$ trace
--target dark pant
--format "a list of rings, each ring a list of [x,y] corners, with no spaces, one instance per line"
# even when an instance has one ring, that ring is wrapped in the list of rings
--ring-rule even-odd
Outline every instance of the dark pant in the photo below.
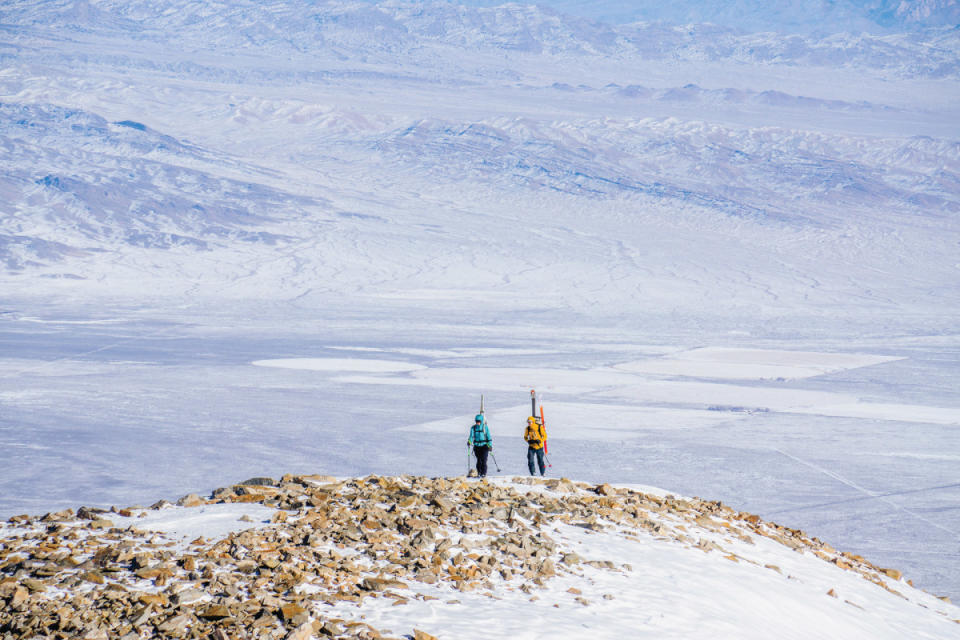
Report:
[[[536,448],[530,447],[528,449],[527,458],[530,475],[536,475],[535,460],[539,467],[540,475],[543,476],[545,472],[544,452],[543,448]]]
[[[487,458],[490,448],[485,445],[483,446],[475,446],[472,448],[477,459],[477,464],[476,466],[479,476],[484,477],[487,475]]]

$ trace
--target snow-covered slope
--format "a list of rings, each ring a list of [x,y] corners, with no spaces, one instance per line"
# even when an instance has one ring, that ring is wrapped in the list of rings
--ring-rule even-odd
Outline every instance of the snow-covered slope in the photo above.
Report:
[[[603,638],[655,635],[659,638],[849,638],[938,640],[956,636],[958,609],[905,583],[897,570],[879,567],[809,536],[715,502],[675,497],[659,490],[594,486],[562,480],[499,479],[495,483],[461,478],[373,477],[337,481],[327,476],[288,476],[279,484],[265,478],[217,490],[208,500],[195,494],[180,499],[181,508],[159,502],[152,509],[67,510],[38,519],[23,515],[0,527],[7,558],[0,568],[8,608],[0,614],[0,631],[20,632],[40,626],[88,636],[141,638],[219,635],[298,639],[317,638],[573,638],[587,632]],[[62,567],[46,561],[63,555]],[[72,539],[72,552],[59,548]]]

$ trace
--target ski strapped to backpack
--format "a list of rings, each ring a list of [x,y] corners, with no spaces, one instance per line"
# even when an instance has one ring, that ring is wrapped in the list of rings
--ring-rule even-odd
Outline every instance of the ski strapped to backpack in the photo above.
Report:
[[[472,443],[475,446],[487,446],[492,448],[492,441],[489,435],[489,431],[487,427],[484,412],[484,398],[481,394],[481,405],[480,412],[476,415],[476,419],[474,424],[471,428],[470,436],[468,444]]]
[[[531,416],[536,420],[539,412],[539,425],[543,428],[544,436],[546,434],[544,411],[542,401],[539,405],[539,411],[538,413],[538,400],[536,392],[533,388],[530,392],[531,396]],[[545,438],[543,442],[544,455],[548,456],[549,452],[547,439]],[[553,467],[548,458],[546,459],[548,466]]]

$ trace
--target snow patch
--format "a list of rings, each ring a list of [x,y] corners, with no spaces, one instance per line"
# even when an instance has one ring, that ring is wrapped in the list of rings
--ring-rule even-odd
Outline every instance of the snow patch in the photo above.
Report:
[[[199,537],[210,539],[221,538],[233,533],[270,524],[270,518],[275,511],[258,503],[225,503],[191,507],[171,507],[144,511],[131,517],[122,517],[111,514],[111,519],[120,527],[133,527],[137,529],[160,532],[176,537],[193,539]]]
[[[424,366],[405,362],[388,360],[341,358],[292,358],[290,359],[276,359],[258,360],[251,363],[255,366],[316,371],[396,373],[414,371],[425,369]]]
[[[693,410],[659,407],[644,407],[621,405],[551,402],[545,409],[549,439],[560,439],[602,441],[617,441],[641,437],[649,430],[672,430],[706,428],[743,419],[746,415],[705,410]],[[525,404],[485,413],[494,439],[501,435],[521,436],[531,405]],[[473,421],[473,413],[420,424],[402,427],[396,430],[435,433],[466,434]]]
[[[904,358],[864,354],[831,353],[716,347],[703,347],[654,359],[649,359],[615,365],[615,369],[637,373],[693,377],[760,380],[767,379],[780,379],[789,380],[806,378],[898,360]]]

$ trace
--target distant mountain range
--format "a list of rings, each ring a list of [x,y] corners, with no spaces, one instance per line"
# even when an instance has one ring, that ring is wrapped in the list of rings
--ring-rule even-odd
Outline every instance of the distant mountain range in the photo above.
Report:
[[[715,22],[719,25],[683,26],[657,23],[607,24],[557,12],[587,13],[587,3],[561,1],[550,7],[514,4],[485,8],[441,2],[315,3],[304,0],[269,3],[245,0],[222,4],[175,0],[156,2],[104,0],[31,0],[0,9],[0,33],[10,34],[5,50],[16,49],[20,36],[86,39],[93,37],[123,38],[143,45],[83,52],[84,62],[129,64],[134,57],[139,68],[162,66],[179,73],[190,67],[196,76],[198,61],[177,59],[175,70],[163,64],[170,56],[145,53],[144,46],[171,46],[189,57],[200,51],[237,51],[308,56],[313,60],[413,67],[448,65],[451,60],[460,59],[462,78],[471,62],[459,52],[470,50],[507,53],[614,57],[666,61],[714,61],[884,69],[905,77],[956,77],[960,72],[960,31],[943,27],[958,10],[955,0],[944,0],[924,13],[918,8],[910,15],[927,16],[924,21],[898,20],[885,30],[859,13],[837,7],[805,13],[790,3],[777,3],[766,13],[741,1],[742,19],[736,23],[732,9],[724,8],[730,19],[712,19],[720,14],[720,2],[711,14],[705,6],[696,13],[672,16],[672,22]],[[263,68],[253,60],[235,80],[245,81],[258,74],[275,81],[284,70],[275,63]],[[913,33],[843,34],[839,31],[896,31],[897,25],[906,29],[932,26]],[[777,27],[785,31],[822,32],[817,34],[787,36],[759,32]],[[665,14],[645,14],[634,8],[633,18],[671,18]],[[618,7],[618,2],[598,3],[596,16],[604,17],[603,7]],[[302,78],[312,72],[299,67],[297,74]],[[216,80],[227,80],[219,67]]]
[[[687,232],[677,221],[688,215],[709,230],[696,239],[719,237],[726,225],[749,225],[757,234],[828,233],[854,223],[862,228],[836,236],[841,252],[852,236],[875,248],[874,229],[902,228],[930,245],[924,276],[955,283],[952,236],[941,225],[960,210],[955,110],[960,48],[958,33],[943,27],[916,33],[817,36],[746,33],[717,25],[607,24],[532,5],[473,7],[450,3],[217,0],[26,0],[0,8],[0,12],[0,272],[114,284],[122,267],[139,289],[144,272],[179,287],[222,289],[225,281],[244,295],[300,294],[320,280],[350,291],[377,277],[458,290],[469,277],[447,264],[483,265],[491,274],[516,268],[515,227],[560,230],[534,248],[549,255],[579,255],[576,273],[594,268],[593,246],[602,246],[633,279],[654,225],[635,222],[641,216],[656,218],[670,241]],[[603,262],[597,272],[613,301],[636,289]],[[471,244],[479,234],[504,248],[496,259]],[[851,259],[871,283],[878,269],[859,253]],[[614,212],[588,221],[580,213],[611,208]],[[620,249],[625,233],[643,250]],[[873,251],[882,266],[895,248]],[[776,239],[795,260],[795,242]],[[531,203],[518,215],[512,203],[525,199]],[[684,280],[699,282],[700,265]],[[510,221],[491,226],[492,214]]]
[[[544,0],[536,4],[569,14],[617,24],[656,21],[676,24],[709,23],[746,31],[775,31],[789,33],[813,33],[826,34],[844,31],[861,32],[909,31],[930,27],[955,27],[960,25],[960,3],[956,0],[749,0],[719,1],[677,0],[670,2],[655,0]],[[503,4],[497,0],[468,0],[460,4],[491,7]]]

